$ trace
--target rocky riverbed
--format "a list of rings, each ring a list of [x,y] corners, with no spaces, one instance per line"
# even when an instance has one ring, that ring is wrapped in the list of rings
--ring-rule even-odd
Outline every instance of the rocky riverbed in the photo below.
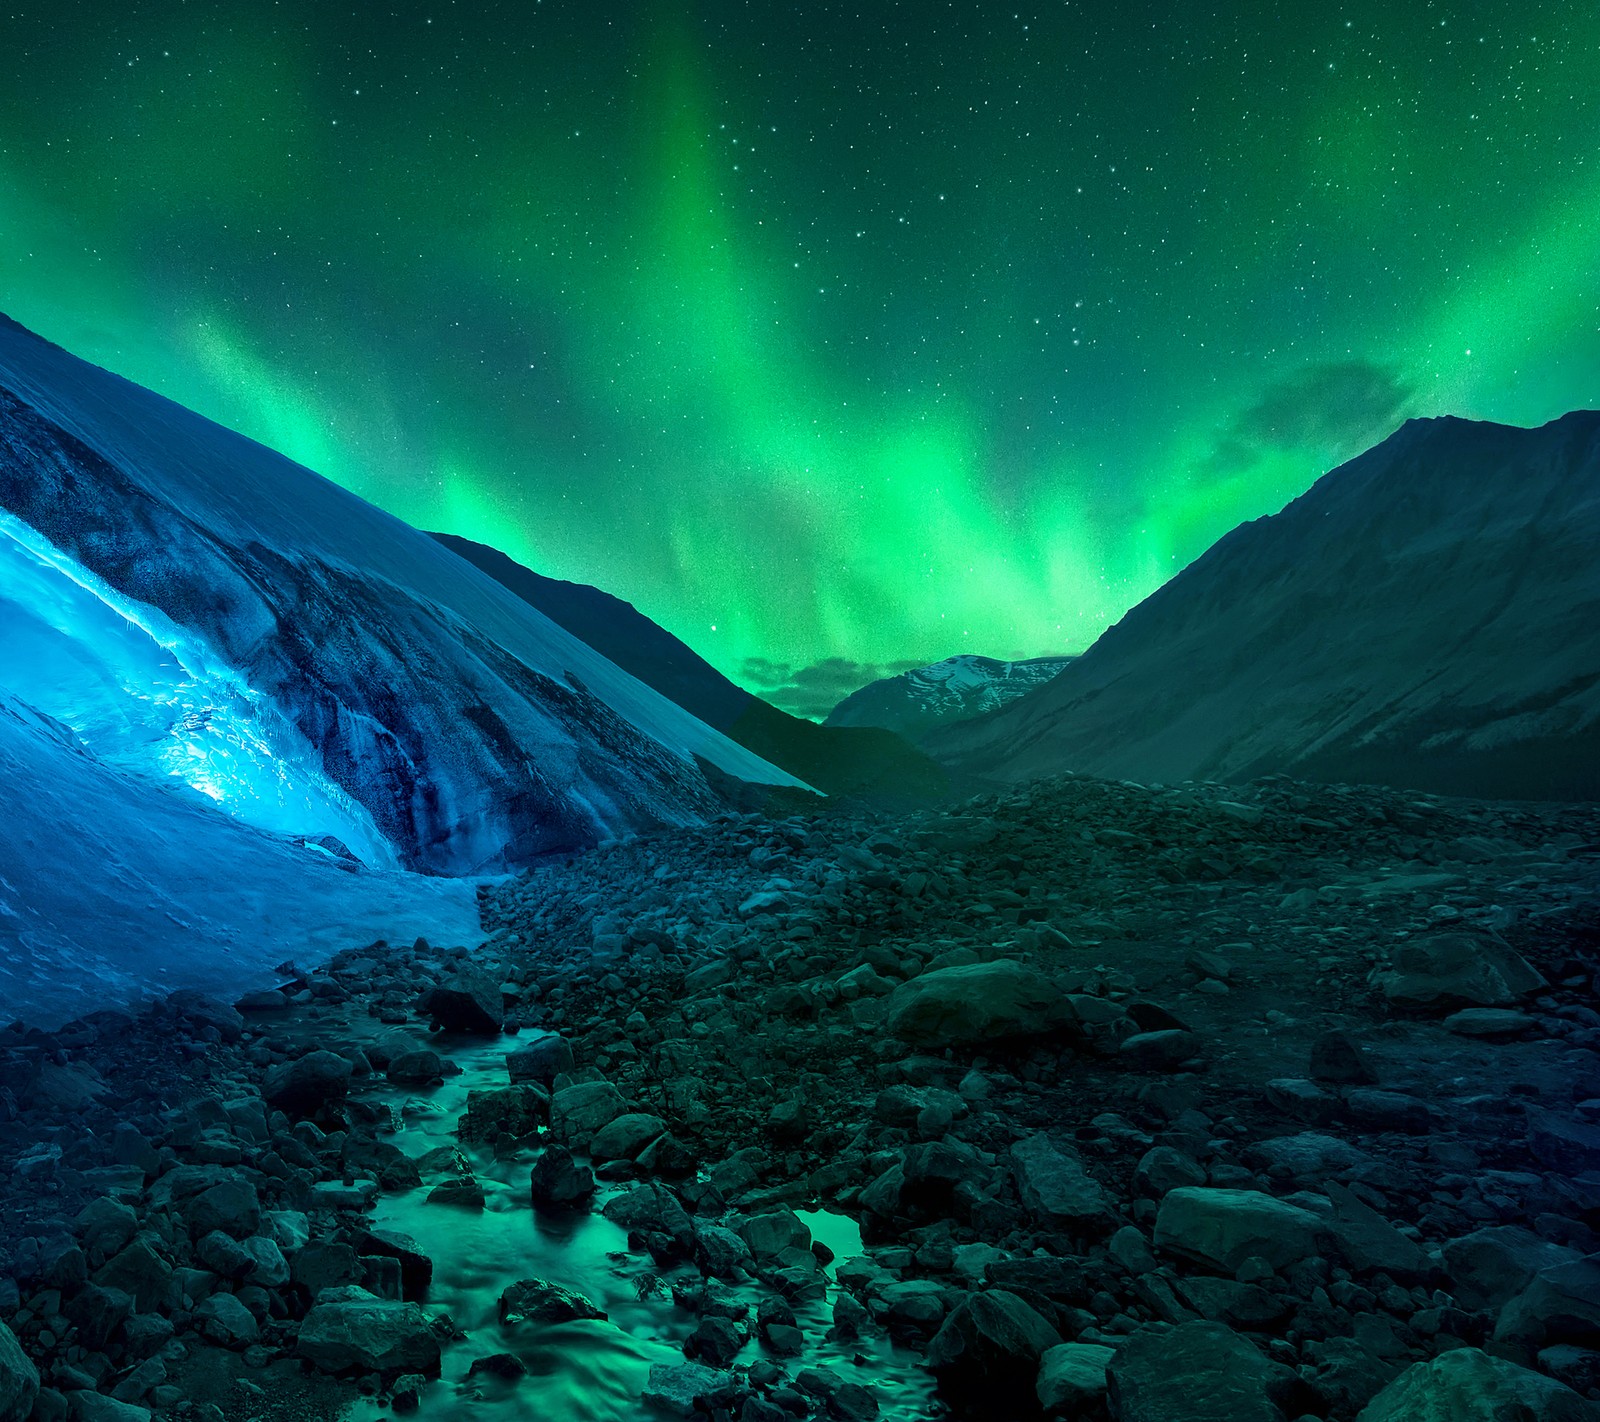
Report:
[[[1597,1418],[1600,1395],[1600,812],[1595,807],[1484,803],[1289,782],[1154,788],[1068,777],[934,811],[737,816],[544,864],[484,892],[485,947],[361,945],[323,965],[285,965],[282,988],[226,1006],[183,994],[135,1014],[102,1013],[47,1034],[15,1024],[0,1035],[0,1420],[422,1418],[968,1419],[1108,1418],[1115,1422],[1399,1422]]]

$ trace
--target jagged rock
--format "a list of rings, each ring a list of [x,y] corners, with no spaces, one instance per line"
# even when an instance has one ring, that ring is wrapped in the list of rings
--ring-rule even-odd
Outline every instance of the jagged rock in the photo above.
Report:
[[[434,1025],[441,1030],[471,1035],[492,1037],[500,1034],[504,1019],[504,1004],[499,985],[483,973],[467,972],[451,977],[425,992],[418,1002],[418,1010],[430,1016]]]
[[[647,1113],[624,1113],[594,1133],[589,1145],[589,1153],[598,1162],[636,1158],[645,1147],[664,1133],[666,1124],[661,1118]]]
[[[990,1289],[970,1296],[950,1313],[928,1345],[924,1361],[944,1385],[962,1394],[982,1390],[994,1401],[1025,1394],[1030,1400],[1041,1357],[1063,1341],[1053,1325],[1020,1297],[1002,1289]]]
[[[1399,1280],[1414,1281],[1424,1279],[1432,1270],[1432,1262],[1425,1250],[1347,1188],[1329,1181],[1323,1190],[1334,1206],[1332,1214],[1326,1222],[1334,1250],[1356,1274],[1384,1272]]]
[[[291,1115],[311,1116],[328,1104],[342,1100],[347,1096],[352,1069],[351,1062],[334,1052],[317,1050],[270,1070],[262,1082],[262,1095],[268,1104]]]
[[[648,1405],[654,1406],[675,1417],[692,1418],[703,1414],[705,1405],[729,1388],[730,1374],[692,1361],[680,1364],[653,1364],[641,1399]]]
[[[358,1255],[395,1259],[399,1262],[402,1298],[418,1302],[425,1296],[433,1277],[433,1262],[414,1238],[402,1232],[388,1229],[362,1229],[354,1241]]]
[[[1089,1175],[1076,1155],[1061,1149],[1040,1133],[1020,1140],[1011,1147],[1011,1161],[1019,1195],[1028,1212],[1049,1226],[1077,1229],[1107,1226],[1115,1220],[1115,1203],[1101,1185]]]
[[[1527,1137],[1530,1150],[1537,1161],[1552,1170],[1574,1176],[1590,1170],[1600,1169],[1600,1126],[1562,1116],[1538,1106],[1528,1106],[1527,1111]]]
[[[1164,1330],[1151,1328],[1135,1333],[1116,1352],[1108,1371],[1108,1404],[1114,1422],[1284,1422],[1282,1403],[1296,1382],[1291,1370],[1266,1358],[1256,1347],[1218,1323],[1199,1321]]]
[[[75,1222],[75,1231],[85,1252],[90,1257],[92,1268],[121,1251],[134,1237],[139,1227],[138,1215],[125,1204],[103,1197],[93,1201],[80,1212]]]
[[[504,1327],[520,1323],[555,1324],[579,1320],[606,1319],[609,1315],[581,1294],[544,1280],[526,1278],[510,1286],[500,1296],[498,1307],[499,1321]]]
[[[917,1047],[939,1048],[1055,1033],[1076,1021],[1067,996],[1047,978],[1011,959],[928,971],[896,988],[887,1000],[886,1025],[891,1034]]]
[[[1143,1194],[1157,1201],[1171,1190],[1179,1187],[1204,1185],[1207,1179],[1205,1168],[1196,1161],[1170,1146],[1154,1146],[1142,1156],[1135,1168],[1135,1185]]]
[[[428,1203],[455,1206],[479,1211],[485,1208],[487,1198],[483,1186],[477,1178],[465,1177],[443,1182],[432,1189],[427,1196]]]
[[[626,1230],[659,1233],[669,1238],[687,1254],[693,1248],[694,1232],[690,1218],[677,1198],[666,1186],[651,1182],[630,1187],[609,1199],[601,1210],[605,1217]]]
[[[1454,931],[1433,934],[1401,944],[1392,955],[1392,969],[1379,980],[1387,1000],[1403,1007],[1451,1006],[1508,1007],[1546,986],[1543,978],[1502,940],[1485,935]]]
[[[1096,1344],[1064,1343],[1047,1350],[1042,1356],[1035,1386],[1038,1401],[1047,1416],[1071,1418],[1098,1411],[1104,1402],[1108,1387],[1108,1368],[1115,1354],[1114,1348]]]
[[[1158,1250],[1202,1263],[1229,1274],[1248,1258],[1260,1258],[1277,1270],[1316,1255],[1325,1224],[1316,1214],[1261,1193],[1235,1189],[1181,1187],[1168,1193],[1161,1203],[1156,1220],[1155,1245]]]
[[[605,1081],[575,1083],[554,1092],[550,1102],[550,1126],[552,1134],[558,1142],[571,1146],[586,1147],[598,1131],[628,1112],[626,1103],[615,1086]]]
[[[330,1373],[363,1372],[395,1373],[416,1372],[428,1377],[439,1376],[441,1348],[422,1310],[416,1304],[380,1300],[360,1288],[329,1289],[301,1323],[297,1346],[299,1354],[319,1370]]]
[[[32,1413],[39,1392],[40,1378],[37,1369],[23,1351],[15,1336],[5,1323],[0,1322],[0,1422],[26,1422]]]
[[[427,1085],[442,1081],[444,1073],[444,1062],[437,1052],[425,1048],[403,1053],[390,1061],[385,1071],[389,1080],[402,1085]]]
[[[1481,1229],[1447,1243],[1443,1251],[1443,1263],[1451,1282],[1451,1291],[1463,1308],[1497,1310],[1517,1294],[1544,1268],[1581,1259],[1579,1252],[1557,1244],[1520,1226],[1497,1226]]]
[[[492,1143],[504,1134],[519,1139],[532,1135],[550,1119],[550,1103],[541,1088],[527,1083],[510,1087],[468,1091],[466,1111],[461,1116],[457,1130],[458,1138],[465,1143]]]
[[[547,1035],[532,1040],[506,1055],[508,1073],[512,1082],[533,1081],[549,1089],[556,1076],[573,1070],[574,1054],[570,1043],[563,1036]]]
[[[552,1145],[545,1148],[533,1165],[530,1178],[530,1196],[535,1208],[569,1208],[588,1201],[595,1193],[596,1183],[592,1169],[585,1163],[577,1162],[566,1146]]]
[[[138,1237],[108,1262],[95,1276],[96,1282],[106,1287],[120,1289],[134,1296],[136,1308],[142,1312],[153,1310],[165,1294],[172,1271],[171,1265],[159,1254],[148,1238]]]
[[[1270,1176],[1284,1177],[1300,1185],[1317,1185],[1330,1176],[1371,1162],[1371,1156],[1342,1140],[1319,1132],[1303,1132],[1294,1135],[1270,1138],[1253,1144],[1246,1151],[1246,1159],[1254,1166]]]
[[[1500,1314],[1494,1334],[1496,1341],[1522,1343],[1538,1349],[1550,1344],[1580,1344],[1591,1349],[1600,1344],[1600,1260],[1592,1256],[1541,1268],[1518,1294],[1507,1302]]]
[[[259,1327],[251,1313],[234,1295],[220,1292],[207,1298],[196,1307],[195,1318],[201,1333],[210,1340],[231,1348],[245,1348],[259,1339]]]
[[[1429,1361],[1416,1363],[1387,1386],[1360,1414],[1357,1422],[1594,1422],[1600,1410],[1559,1382],[1473,1347],[1452,1349]]]
[[[710,1367],[722,1369],[729,1367],[743,1347],[746,1339],[732,1321],[724,1317],[714,1315],[702,1318],[694,1331],[685,1342],[685,1352],[691,1357],[701,1359]],[[775,1325],[773,1331],[780,1329],[785,1325]],[[774,1342],[769,1335],[769,1345]]]
[[[706,1274],[722,1278],[736,1277],[752,1260],[751,1250],[740,1235],[723,1226],[712,1224],[697,1224],[695,1228],[696,1256]]]
[[[757,1260],[774,1260],[788,1249],[808,1250],[811,1245],[811,1231],[791,1210],[780,1210],[748,1218],[739,1224],[737,1232]]]

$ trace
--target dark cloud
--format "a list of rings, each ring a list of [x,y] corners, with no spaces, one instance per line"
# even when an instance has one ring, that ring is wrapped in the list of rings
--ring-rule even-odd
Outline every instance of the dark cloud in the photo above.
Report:
[[[1268,453],[1304,449],[1320,451],[1339,458],[1354,454],[1388,435],[1406,416],[1414,391],[1394,370],[1359,359],[1346,362],[1310,366],[1269,386],[1255,403],[1238,414],[1221,433],[1205,467],[1212,472],[1235,471],[1251,466]]]
[[[768,701],[791,714],[821,720],[846,696],[870,682],[924,665],[918,661],[900,661],[882,664],[858,662],[847,658],[833,657],[800,667],[756,657],[746,659],[741,668],[741,680],[753,687]]]

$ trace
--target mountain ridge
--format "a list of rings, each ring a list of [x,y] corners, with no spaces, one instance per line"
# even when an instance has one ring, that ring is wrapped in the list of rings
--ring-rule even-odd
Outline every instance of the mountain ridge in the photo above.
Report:
[[[1600,584],[1591,550],[1600,542],[1600,412],[1579,410],[1531,428],[1445,416],[1407,422],[1385,441],[1328,473],[1278,513],[1241,524],[1127,614],[1053,682],[983,720],[929,737],[933,753],[970,770],[1007,780],[1064,769],[1135,779],[1240,778],[1279,772],[1320,779],[1369,779],[1450,793],[1568,799],[1600,790]]]

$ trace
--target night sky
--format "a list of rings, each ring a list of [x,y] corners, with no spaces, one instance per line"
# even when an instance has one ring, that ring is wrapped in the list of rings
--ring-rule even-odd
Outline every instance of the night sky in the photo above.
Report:
[[[879,668],[970,651],[1009,657],[1077,650],[1231,526],[1271,511],[1411,414],[1456,413],[1532,424],[1600,400],[1600,8],[1578,3],[1193,4],[679,3],[362,4],[0,0],[0,309],[74,350],[282,450],[415,524],[483,539],[547,574],[592,582],[629,599],[748,685],[814,711]]]

